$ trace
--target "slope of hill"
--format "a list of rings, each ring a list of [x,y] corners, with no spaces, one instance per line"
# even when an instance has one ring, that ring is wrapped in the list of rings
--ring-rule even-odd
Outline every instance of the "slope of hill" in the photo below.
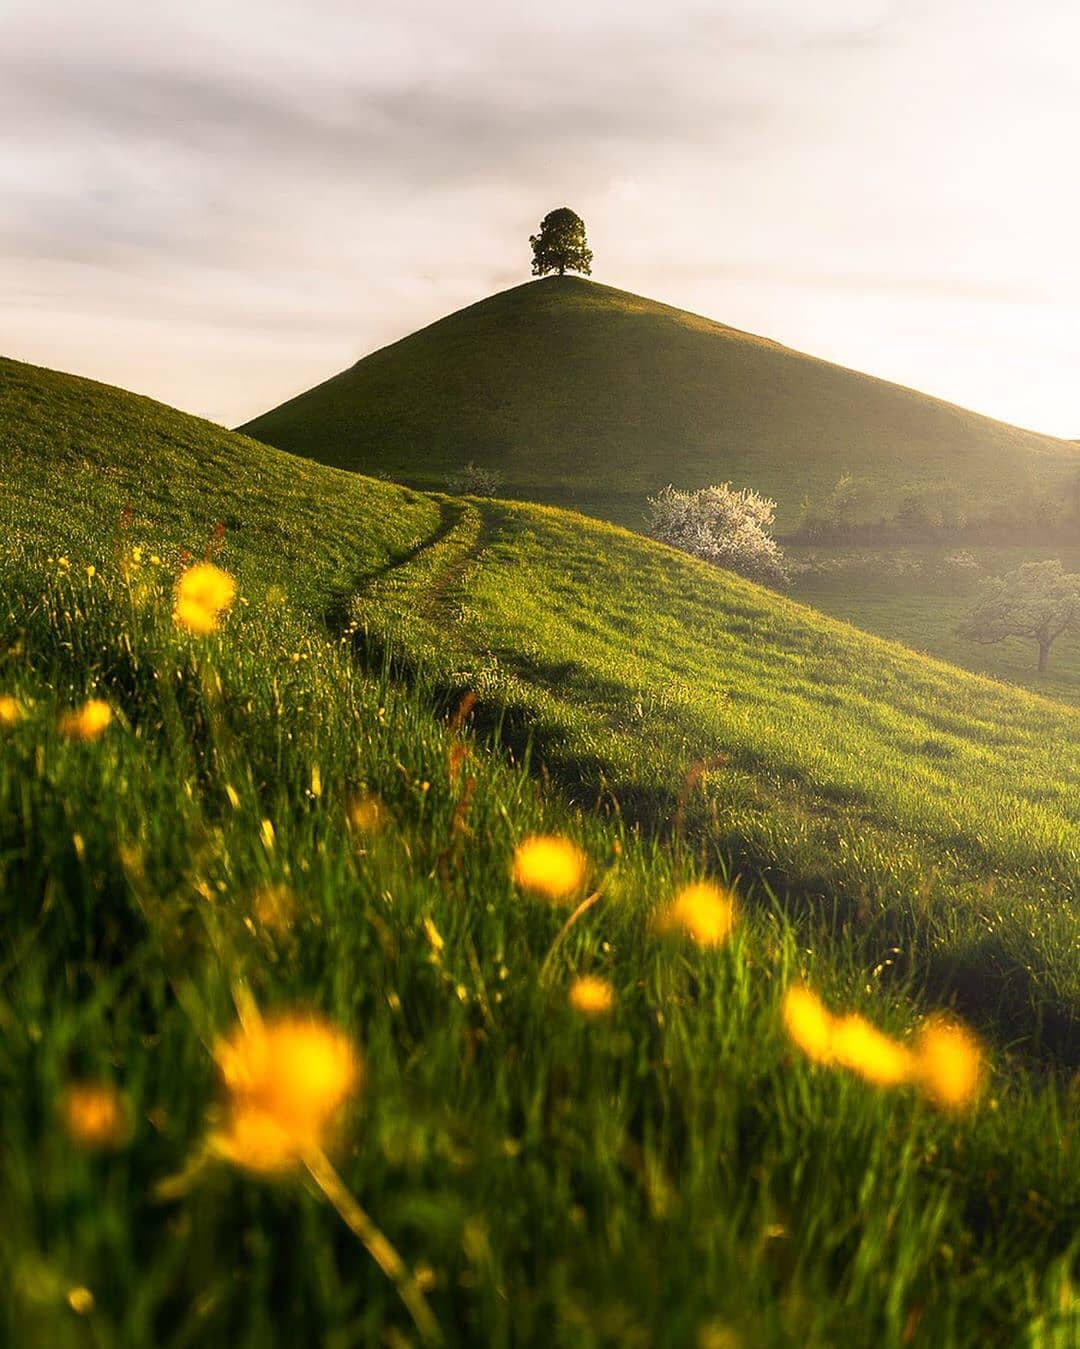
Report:
[[[83,1344],[88,1306],[99,1343],[380,1342],[409,1332],[395,1289],[312,1189],[211,1166],[200,1151],[214,1094],[210,1046],[251,994],[266,1007],[316,1006],[365,1046],[364,1102],[337,1163],[344,1181],[403,1253],[452,1343],[521,1343],[903,1343],[917,1330],[936,1346],[1052,1337],[1076,1324],[1077,1124],[1055,1071],[1080,1064],[1080,945],[1077,913],[1080,759],[1075,712],[922,659],[614,527],[544,507],[433,497],[294,459],[139,397],[12,362],[0,362],[0,690],[22,710],[0,730],[0,1182],[1,1335],[16,1343]],[[781,996],[796,977],[901,1036],[931,1007],[951,1001],[981,1026],[995,1060],[985,1105],[962,1117],[799,1058],[780,1031]],[[518,893],[508,879],[514,841],[533,831],[571,834],[591,858],[593,903],[566,934],[564,912]],[[719,952],[664,943],[649,920],[682,880],[738,873],[742,912],[734,943]],[[127,1092],[134,1133],[127,1147],[106,1157],[75,1155],[55,1116],[55,1098],[72,1076],[111,1077]],[[239,579],[240,599],[222,634],[197,641],[173,630],[170,589],[185,556],[209,551]],[[64,741],[56,714],[90,692],[110,701],[117,719],[98,742]],[[575,972],[609,978],[617,1001],[609,1017],[587,1023],[565,1001]],[[466,691],[476,695],[467,735],[448,718]]]
[[[726,479],[776,498],[780,529],[792,527],[804,496],[819,498],[846,472],[872,486],[877,496],[864,509],[891,517],[909,491],[951,494],[975,519],[1013,511],[1039,494],[1061,499],[1080,468],[1080,454],[1070,443],[1031,433],[656,302],[577,278],[540,280],[494,295],[362,359],[356,365],[246,424],[241,430],[270,444],[333,465],[437,490],[469,460],[502,474],[505,495],[567,506],[635,528],[640,528],[647,495],[669,482],[691,488]]]

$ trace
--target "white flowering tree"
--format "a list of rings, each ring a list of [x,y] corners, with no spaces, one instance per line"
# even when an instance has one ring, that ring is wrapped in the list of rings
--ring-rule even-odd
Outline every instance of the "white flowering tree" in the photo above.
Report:
[[[728,482],[691,492],[679,490],[670,485],[648,500],[647,531],[651,537],[756,581],[774,585],[786,582],[787,572],[781,547],[771,536],[776,503],[749,489],[734,490]]]

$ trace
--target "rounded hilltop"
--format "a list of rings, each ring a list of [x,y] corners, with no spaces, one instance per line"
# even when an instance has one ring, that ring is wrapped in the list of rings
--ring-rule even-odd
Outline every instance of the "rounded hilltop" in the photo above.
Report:
[[[913,486],[953,488],[960,482],[973,497],[972,516],[1041,490],[1056,491],[1080,465],[1080,452],[1068,443],[1004,424],[899,386],[831,364],[704,317],[577,276],[547,276],[489,296],[391,344],[240,428],[253,437],[319,461],[369,474],[385,474],[417,487],[439,489],[469,461],[500,474],[504,494],[573,508],[639,528],[646,496],[672,481],[687,489],[727,480],[752,486],[778,501],[778,528],[790,528],[803,497],[827,493],[844,473],[870,483],[887,507]]]

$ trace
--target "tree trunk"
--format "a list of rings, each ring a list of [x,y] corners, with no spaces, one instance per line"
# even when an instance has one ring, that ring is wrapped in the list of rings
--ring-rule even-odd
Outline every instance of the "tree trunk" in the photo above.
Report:
[[[565,273],[565,265],[561,264],[559,264],[558,274],[561,278]]]
[[[1040,675],[1045,674],[1047,670],[1048,657],[1050,649],[1051,641],[1044,639],[1039,639],[1039,648],[1038,671]]]

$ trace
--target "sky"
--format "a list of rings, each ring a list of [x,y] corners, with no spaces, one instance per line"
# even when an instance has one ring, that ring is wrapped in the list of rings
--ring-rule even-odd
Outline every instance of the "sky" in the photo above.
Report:
[[[407,0],[0,0],[0,353],[113,383],[234,426],[436,318],[530,277],[529,235],[549,208],[568,204],[586,220],[596,280],[667,302],[1039,431],[1080,438],[1080,181],[1075,144],[1080,118],[1080,5],[1068,0],[678,0],[616,3]]]

